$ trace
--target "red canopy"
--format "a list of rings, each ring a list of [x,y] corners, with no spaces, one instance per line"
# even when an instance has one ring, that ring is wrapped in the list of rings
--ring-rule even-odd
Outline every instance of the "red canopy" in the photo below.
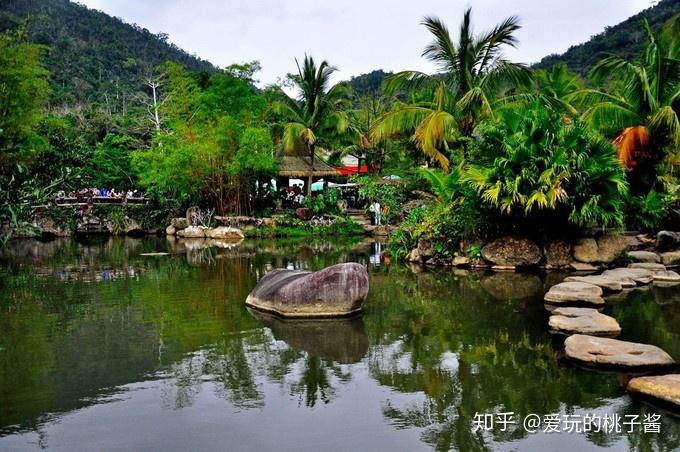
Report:
[[[361,165],[361,166],[358,172],[358,165],[346,165],[342,166],[336,166],[335,168],[339,173],[340,175],[345,176],[359,173],[367,173],[368,169],[366,165]]]

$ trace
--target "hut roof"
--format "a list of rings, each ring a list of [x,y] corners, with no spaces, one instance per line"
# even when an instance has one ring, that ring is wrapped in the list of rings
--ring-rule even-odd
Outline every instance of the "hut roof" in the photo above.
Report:
[[[279,175],[287,177],[307,177],[312,172],[312,176],[322,177],[325,176],[333,176],[340,175],[336,169],[317,158],[314,159],[313,172],[310,163],[310,157],[306,156],[281,156],[279,159]]]

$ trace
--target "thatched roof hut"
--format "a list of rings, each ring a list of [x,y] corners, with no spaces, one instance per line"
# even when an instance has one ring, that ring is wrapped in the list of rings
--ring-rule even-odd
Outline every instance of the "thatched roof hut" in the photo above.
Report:
[[[279,156],[279,176],[284,177],[302,178],[307,177],[311,174],[314,177],[326,177],[339,175],[339,173],[336,169],[317,158],[314,159],[313,172],[311,166],[311,159],[307,156]]]

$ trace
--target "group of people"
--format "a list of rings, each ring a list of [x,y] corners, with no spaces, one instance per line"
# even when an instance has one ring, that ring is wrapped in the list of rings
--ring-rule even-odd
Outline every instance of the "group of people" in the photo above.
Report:
[[[280,196],[283,208],[294,208],[301,207],[306,197],[303,194],[303,186],[300,184],[296,185],[290,186],[282,190]]]
[[[56,198],[57,202],[63,201],[68,198],[80,200],[85,200],[89,201],[96,197],[97,198],[128,199],[139,198],[143,198],[145,195],[137,190],[127,190],[117,191],[113,188],[101,187],[103,188],[84,188],[80,190],[71,191],[67,193],[63,190],[60,190],[57,194]]]

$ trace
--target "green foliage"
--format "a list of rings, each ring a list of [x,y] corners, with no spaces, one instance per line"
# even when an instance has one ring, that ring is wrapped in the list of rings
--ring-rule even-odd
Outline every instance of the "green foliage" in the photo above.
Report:
[[[503,57],[503,47],[514,47],[517,42],[515,34],[520,29],[519,20],[516,16],[509,17],[489,31],[476,36],[473,32],[471,20],[471,7],[464,12],[456,42],[452,37],[447,27],[438,17],[426,17],[422,22],[435,39],[423,50],[423,56],[435,64],[440,75],[431,75],[416,71],[402,71],[386,79],[386,89],[389,94],[401,91],[413,92],[419,97],[409,104],[398,104],[381,118],[371,133],[376,140],[398,133],[412,135],[413,142],[427,157],[445,170],[449,169],[452,147],[465,147],[465,138],[470,137],[479,120],[492,115],[492,100],[504,89],[527,85],[532,79],[531,71],[523,64],[513,63]]]
[[[505,112],[503,120],[485,124],[480,131],[482,138],[476,144],[474,152],[474,163],[466,166],[463,171],[463,179],[477,191],[484,202],[506,215],[549,215],[558,223],[562,221],[581,226],[619,227],[623,225],[623,210],[627,187],[624,170],[616,158],[612,144],[587,131],[581,123],[565,124],[559,115],[538,105],[532,105],[518,111]]]
[[[386,181],[378,177],[370,175],[364,175],[360,176],[352,176],[349,180],[358,184],[359,188],[359,195],[369,202],[378,201],[383,208],[386,208],[387,212],[383,216],[384,221],[388,224],[393,223],[397,218],[402,206],[407,199],[409,190],[405,184],[393,181]]]
[[[330,189],[328,191],[311,196],[304,197],[303,206],[309,209],[314,215],[323,214],[335,214],[339,213],[338,202],[340,200],[341,194],[338,189]]]
[[[282,237],[301,237],[313,235],[320,236],[353,235],[364,235],[364,230],[360,225],[348,218],[338,218],[330,225],[314,225],[307,221],[300,220],[294,216],[290,215],[278,218],[277,217],[276,226],[272,227],[264,226],[257,228],[243,231],[246,237],[259,237],[263,238]]]
[[[10,173],[17,170],[16,166],[24,163],[45,145],[35,131],[48,93],[48,73],[43,66],[42,61],[44,47],[29,43],[26,39],[25,29],[23,27],[13,32],[0,35],[0,177],[9,177]]]

